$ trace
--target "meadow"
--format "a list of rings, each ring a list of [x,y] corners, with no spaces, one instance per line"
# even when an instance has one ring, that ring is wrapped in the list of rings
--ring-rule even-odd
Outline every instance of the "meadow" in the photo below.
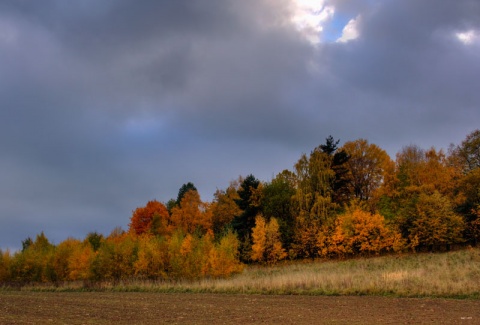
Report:
[[[445,253],[425,253],[394,255],[343,260],[308,260],[291,262],[285,261],[272,266],[264,265],[250,265],[245,267],[242,273],[223,279],[207,279],[184,281],[145,281],[137,279],[115,283],[107,282],[94,283],[70,282],[55,285],[47,284],[24,285],[21,290],[34,291],[101,291],[124,292],[195,293],[261,294],[278,295],[364,295],[406,297],[461,298],[480,299],[480,248],[469,248]]]

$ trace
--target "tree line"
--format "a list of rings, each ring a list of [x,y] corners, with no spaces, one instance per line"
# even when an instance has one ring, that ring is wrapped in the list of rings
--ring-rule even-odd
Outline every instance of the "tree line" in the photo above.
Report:
[[[214,277],[226,277],[242,270],[244,263],[275,263],[283,259],[324,258],[341,258],[382,254],[391,252],[448,250],[455,246],[466,245],[476,246],[480,238],[480,129],[468,134],[462,143],[450,147],[447,152],[433,148],[423,149],[415,145],[405,146],[392,161],[386,151],[364,139],[346,142],[342,146],[331,136],[308,154],[302,154],[291,170],[284,170],[269,181],[264,182],[251,175],[233,180],[227,188],[217,190],[211,202],[202,201],[193,183],[184,184],[179,190],[176,198],[164,203],[153,200],[133,211],[127,231],[117,228],[107,236],[92,232],[82,240],[69,238],[57,245],[51,244],[42,231],[34,240],[28,238],[22,242],[22,250],[13,254],[0,250],[0,283],[83,281],[116,281],[133,278],[148,279],[166,279]]]

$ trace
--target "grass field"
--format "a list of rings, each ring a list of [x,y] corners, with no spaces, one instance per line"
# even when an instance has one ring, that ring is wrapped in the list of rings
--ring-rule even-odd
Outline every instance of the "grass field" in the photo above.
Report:
[[[463,298],[480,299],[480,249],[476,248],[446,253],[432,253],[399,255],[370,258],[360,258],[342,261],[316,261],[290,262],[272,266],[248,266],[242,273],[227,279],[206,279],[194,281],[160,281],[156,282],[133,280],[114,284],[104,283],[91,287],[85,288],[82,283],[69,283],[58,287],[37,285],[23,288],[22,290],[39,291],[76,291],[89,290],[126,292],[131,291],[142,292],[187,293],[271,294],[306,295],[373,295],[378,296]]]

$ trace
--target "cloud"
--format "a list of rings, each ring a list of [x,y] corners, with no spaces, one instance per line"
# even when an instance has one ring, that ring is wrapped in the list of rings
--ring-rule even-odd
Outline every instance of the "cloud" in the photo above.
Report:
[[[350,20],[344,28],[343,28],[341,37],[337,39],[337,42],[344,43],[355,39],[359,37],[359,33],[357,29],[357,20],[360,18],[358,17]]]
[[[361,137],[379,145],[393,155],[405,144],[445,147],[451,142],[459,142],[479,124],[477,85],[479,81],[478,42],[467,43],[469,32],[479,30],[480,13],[478,1],[463,0],[454,2],[422,1],[351,1],[329,0],[316,3],[320,7],[303,7],[292,0],[232,1],[219,0],[185,1],[86,1],[71,3],[55,0],[46,0],[41,3],[0,2],[0,170],[0,247],[17,247],[23,239],[44,230],[56,243],[70,236],[81,237],[94,230],[106,233],[118,225],[126,227],[132,210],[154,198],[164,201],[175,196],[182,183],[193,181],[204,199],[210,199],[216,188],[225,188],[233,178],[251,173],[265,181],[284,169],[291,168],[303,152],[309,152],[330,134],[344,142]],[[334,42],[354,37],[354,30],[360,35],[354,41]],[[305,23],[299,28],[301,14]]]
[[[335,11],[335,7],[326,5],[324,1],[293,0],[293,10],[292,21],[297,28],[306,39],[313,44],[318,44],[321,40],[320,34],[324,30],[323,25],[333,18]]]
[[[479,40],[479,32],[475,30],[466,30],[468,31],[459,32],[455,33],[455,35],[458,39],[459,40],[466,45],[470,45]]]

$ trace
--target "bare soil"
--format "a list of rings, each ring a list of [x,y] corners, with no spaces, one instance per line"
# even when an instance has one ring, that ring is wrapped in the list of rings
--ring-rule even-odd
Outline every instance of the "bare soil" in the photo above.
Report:
[[[317,296],[234,295],[220,294],[189,294],[74,292],[53,293],[35,292],[0,292],[0,324],[192,324],[417,324],[480,324],[480,300],[421,299],[413,298],[399,298],[364,296],[337,296],[333,297]]]

